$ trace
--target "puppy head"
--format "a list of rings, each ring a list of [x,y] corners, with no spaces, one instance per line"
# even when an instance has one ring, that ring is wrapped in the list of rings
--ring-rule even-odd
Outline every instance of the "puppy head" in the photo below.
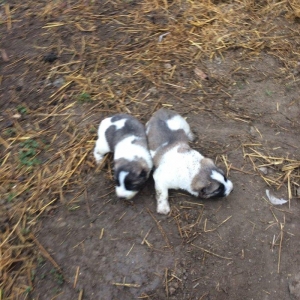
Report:
[[[139,159],[131,161],[123,158],[115,161],[114,172],[114,178],[116,186],[116,193],[119,198],[130,199],[134,197],[138,192],[149,177],[150,170],[147,164],[143,159]]]
[[[192,182],[192,189],[198,193],[199,197],[203,198],[224,197],[229,195],[233,188],[233,185],[231,181],[227,179],[224,173],[221,169],[217,168],[212,160],[207,158],[204,158],[201,160],[199,172],[194,178]]]

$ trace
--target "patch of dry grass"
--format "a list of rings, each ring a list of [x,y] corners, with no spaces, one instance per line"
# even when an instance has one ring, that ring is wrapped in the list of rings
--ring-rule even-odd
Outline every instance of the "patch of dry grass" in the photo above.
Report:
[[[287,194],[289,200],[296,196],[300,197],[299,196],[299,192],[300,182],[299,183],[300,175],[300,161],[292,159],[288,157],[277,157],[269,154],[265,154],[265,149],[261,148],[263,147],[258,145],[256,146],[244,146],[244,158],[249,159],[254,169],[265,182],[269,186],[271,186],[278,190],[282,187],[286,188]]]
[[[35,259],[39,244],[33,233],[39,217],[58,205],[65,204],[65,194],[71,191],[74,186],[84,188],[83,175],[95,165],[88,156],[93,146],[96,124],[88,125],[93,115],[107,114],[120,111],[132,113],[142,118],[166,102],[157,96],[158,90],[175,98],[181,103],[183,111],[199,112],[203,107],[185,103],[179,95],[195,95],[204,82],[194,71],[196,67],[202,68],[202,61],[208,59],[221,59],[229,50],[238,51],[240,60],[251,59],[264,51],[279,58],[287,70],[296,67],[300,56],[298,44],[299,34],[293,25],[300,19],[300,8],[297,0],[277,1],[186,1],[182,0],[104,1],[60,1],[16,2],[14,6],[8,4],[0,6],[2,22],[2,35],[12,33],[17,29],[31,34],[27,24],[31,18],[42,24],[36,31],[39,35],[33,42],[33,47],[43,55],[51,49],[60,57],[55,63],[41,71],[40,62],[30,56],[18,58],[4,67],[6,71],[20,66],[35,75],[33,82],[43,81],[39,95],[46,95],[48,83],[62,78],[64,83],[45,99],[42,107],[32,108],[28,114],[31,124],[30,128],[24,127],[26,120],[16,118],[8,111],[13,122],[14,133],[6,129],[1,132],[1,150],[3,154],[0,163],[2,206],[1,212],[0,267],[0,299],[19,299],[32,289],[32,271],[35,267]],[[294,185],[299,187],[299,162],[260,156],[261,163],[275,165],[280,161],[282,165],[273,179],[263,177],[267,184],[288,184],[290,194]],[[29,161],[39,157],[41,163],[31,166],[20,164],[19,154],[22,141],[35,140],[39,146],[27,157]],[[182,227],[178,222],[180,234],[191,240],[193,228]],[[215,81],[214,88],[219,89],[222,83]],[[42,250],[42,255],[49,259],[48,253]],[[256,150],[246,155],[251,158]]]

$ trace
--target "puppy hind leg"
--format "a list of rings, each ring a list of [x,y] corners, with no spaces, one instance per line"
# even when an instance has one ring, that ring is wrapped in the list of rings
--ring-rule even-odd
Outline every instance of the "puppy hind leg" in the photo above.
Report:
[[[187,133],[188,138],[192,143],[195,139],[195,136],[190,129]]]
[[[103,159],[105,154],[111,151],[108,144],[106,140],[100,139],[99,138],[96,142],[96,143],[93,154],[94,154],[95,159],[98,165]]]
[[[183,129],[188,137],[188,138],[192,143],[195,139],[195,136],[191,130],[191,129],[189,125],[185,119],[183,119]]]
[[[167,215],[170,211],[170,206],[168,200],[168,189],[161,189],[156,186],[156,191],[157,209],[157,213],[163,214]]]
[[[190,141],[194,141],[195,137],[195,136],[191,130],[190,126],[189,125],[185,119],[183,118],[181,118],[181,126],[184,131],[188,137],[188,138]]]

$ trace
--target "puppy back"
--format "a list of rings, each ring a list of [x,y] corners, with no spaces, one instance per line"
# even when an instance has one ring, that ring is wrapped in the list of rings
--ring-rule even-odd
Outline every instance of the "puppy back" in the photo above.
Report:
[[[181,143],[188,143],[188,138],[183,129],[180,128],[175,130],[169,127],[168,121],[175,117],[183,118],[179,114],[171,110],[166,109],[162,108],[154,113],[146,125],[146,129],[148,140],[149,148],[153,151],[157,150],[160,146],[170,146],[174,144]]]
[[[143,147],[147,148],[147,140],[144,126],[139,120],[132,116],[127,114],[118,114],[111,117],[111,126],[108,127],[105,133],[105,136],[109,145],[110,149],[114,150],[117,144],[124,139],[130,136],[134,136],[137,138],[131,143],[137,144]]]

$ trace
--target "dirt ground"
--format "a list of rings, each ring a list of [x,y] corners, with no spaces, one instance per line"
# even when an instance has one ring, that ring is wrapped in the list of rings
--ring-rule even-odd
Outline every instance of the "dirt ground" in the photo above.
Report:
[[[32,235],[24,239],[35,245],[30,252],[33,258],[31,288],[17,299],[197,299],[201,300],[278,299],[300,299],[300,237],[299,168],[291,169],[293,173],[285,173],[283,166],[300,162],[300,132],[300,54],[294,53],[294,64],[289,65],[266,48],[254,55],[246,56],[248,52],[241,47],[230,47],[221,56],[203,57],[197,61],[190,55],[183,61],[175,56],[167,60],[161,56],[161,69],[136,81],[137,68],[133,61],[123,59],[121,49],[135,47],[137,40],[128,35],[130,24],[121,19],[112,26],[107,20],[113,15],[129,14],[131,9],[139,10],[136,1],[101,2],[101,7],[91,4],[89,15],[96,25],[92,32],[72,32],[72,28],[59,27],[54,33],[45,26],[57,22],[69,22],[63,13],[67,8],[67,1],[56,1],[55,12],[38,1],[36,9],[40,8],[44,15],[24,14],[32,9],[31,4],[9,8],[16,14],[11,31],[1,26],[1,47],[9,57],[8,61],[2,51],[1,70],[1,136],[5,156],[10,151],[16,159],[22,137],[33,137],[49,147],[41,149],[38,157],[51,171],[38,173],[50,178],[53,172],[71,161],[67,185],[63,179],[57,179],[57,186],[51,185],[38,199],[41,203],[34,216],[38,215],[30,229]],[[227,172],[234,185],[234,190],[227,198],[210,200],[198,199],[180,191],[170,191],[171,214],[167,216],[157,215],[153,178],[149,180],[141,192],[130,202],[119,201],[114,192],[111,155],[102,169],[96,167],[92,153],[98,124],[105,117],[119,111],[130,111],[145,124],[152,112],[163,106],[176,110],[186,118],[197,138],[191,146],[212,159]],[[92,74],[96,59],[101,60],[101,54],[95,58],[93,48],[83,51],[83,36],[102,47],[105,59],[104,65],[110,71],[103,71],[83,94],[81,83]],[[291,38],[294,45],[300,45],[299,23],[281,16],[277,17],[278,32],[285,35],[289,27],[295,35]],[[84,61],[86,78],[79,78],[76,63],[73,69],[55,73],[55,66],[68,64],[77,59]],[[266,195],[266,189],[279,198],[289,199],[288,203],[278,207],[271,204]],[[166,23],[169,14],[156,12],[151,17],[160,27]],[[26,203],[29,212],[32,195],[27,191],[19,195],[15,203]],[[30,179],[32,175],[21,177],[16,170],[12,178],[18,183]],[[15,209],[11,202],[2,201],[3,211]],[[153,79],[159,73],[162,81],[172,77],[169,84],[161,84]],[[40,191],[47,184],[36,175],[33,180],[39,181]],[[76,76],[71,85],[64,87],[68,76]],[[58,59],[49,63],[49,53],[57,53]],[[14,135],[5,139],[8,130],[15,130]],[[75,19],[81,21],[79,4]],[[114,58],[106,56],[108,49],[113,52]],[[18,271],[18,265],[14,264],[10,269]],[[6,4],[1,4],[3,17]],[[99,85],[99,94],[92,89]],[[22,279],[13,283],[24,285]],[[124,92],[121,85],[130,86]],[[5,140],[10,143],[10,147],[5,147]],[[79,26],[91,26],[83,22]],[[4,217],[4,222],[11,222]]]

